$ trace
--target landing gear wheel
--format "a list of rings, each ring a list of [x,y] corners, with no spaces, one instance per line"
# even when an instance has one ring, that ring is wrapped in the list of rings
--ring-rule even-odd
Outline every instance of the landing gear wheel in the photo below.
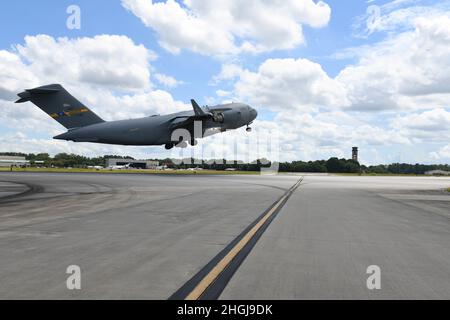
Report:
[[[189,142],[191,146],[196,146],[198,143],[199,142],[195,139],[191,139],[193,140],[189,140],[191,141]]]
[[[172,143],[169,143],[165,144],[165,149],[168,150],[172,149],[174,146],[174,144]]]
[[[251,127],[247,127],[246,130],[247,132],[251,132],[252,130],[252,128]]]

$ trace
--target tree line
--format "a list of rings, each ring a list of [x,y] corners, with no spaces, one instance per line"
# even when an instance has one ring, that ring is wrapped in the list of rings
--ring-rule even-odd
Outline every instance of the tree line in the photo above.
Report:
[[[396,163],[387,165],[381,165],[369,166],[361,165],[356,161],[349,159],[341,159],[333,157],[327,160],[282,162],[278,163],[278,170],[281,172],[305,172],[328,173],[358,173],[391,174],[423,174],[428,171],[435,170],[439,170],[450,171],[449,164],[435,165]],[[57,167],[65,167],[82,168],[90,166],[105,166],[106,159],[111,158],[129,159],[134,160],[131,156],[107,155],[92,158],[74,154],[60,153],[52,157],[47,153],[30,154],[5,152],[0,154],[4,156],[22,156],[34,166]],[[208,161],[190,158],[184,159],[167,159],[150,159],[159,161],[160,165],[175,169],[200,168],[204,169],[217,170],[235,169],[242,171],[258,171],[262,168],[271,166],[273,164],[266,159],[260,159],[247,164],[240,161],[231,162],[224,159],[208,160]]]

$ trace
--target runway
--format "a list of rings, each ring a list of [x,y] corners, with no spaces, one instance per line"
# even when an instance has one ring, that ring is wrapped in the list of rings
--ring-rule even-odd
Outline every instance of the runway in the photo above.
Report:
[[[219,270],[223,274],[232,269],[229,279],[212,282],[214,286],[221,282],[218,299],[450,299],[450,195],[442,189],[450,186],[450,178],[416,177],[374,177],[306,175],[294,190],[302,175],[254,176],[221,176],[118,174],[0,173],[0,299],[167,299],[184,287],[189,294],[212,270]],[[241,253],[235,248],[260,221],[261,227],[243,248],[248,251],[238,264],[214,269],[231,252]],[[81,290],[68,290],[66,286],[66,267],[77,264],[81,270]],[[366,268],[375,264],[381,269],[381,290],[368,290]]]

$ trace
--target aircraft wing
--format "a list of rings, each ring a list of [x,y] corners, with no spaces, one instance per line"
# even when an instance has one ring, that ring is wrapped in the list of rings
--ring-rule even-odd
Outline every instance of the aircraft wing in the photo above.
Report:
[[[213,114],[210,112],[206,112],[198,105],[196,101],[192,99],[191,102],[194,112],[194,114],[180,115],[173,118],[168,121],[170,122],[172,127],[182,127],[190,124],[196,121],[208,120],[213,118]]]
[[[196,101],[192,99],[191,102],[194,112],[194,114],[186,115],[179,115],[169,120],[173,128],[177,128],[189,125],[195,121],[212,120],[216,122],[223,122],[223,115],[219,115],[224,111],[233,110],[230,108],[225,107],[210,109],[206,106],[206,111],[199,106]]]
[[[180,127],[184,125],[188,124],[194,121],[193,118],[192,120],[190,119],[194,116],[178,116],[169,120],[170,123],[172,127]]]
[[[195,115],[195,116],[199,117],[207,115],[206,114],[200,107],[194,99],[191,99],[191,103],[193,107]]]
[[[233,109],[228,107],[224,107],[218,108],[216,107],[213,109],[209,111],[216,112],[223,112],[228,111]]]

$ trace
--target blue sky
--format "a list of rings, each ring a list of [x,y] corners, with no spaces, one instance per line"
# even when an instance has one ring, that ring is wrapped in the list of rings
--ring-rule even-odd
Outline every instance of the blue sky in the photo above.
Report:
[[[280,160],[312,160],[333,156],[348,157],[352,144],[360,146],[363,162],[368,164],[396,162],[450,163],[449,127],[450,123],[450,89],[443,87],[450,49],[442,30],[450,20],[447,1],[394,0],[376,1],[299,1],[287,1],[279,6],[234,0],[223,4],[221,10],[231,16],[230,23],[217,22],[215,14],[198,0],[191,3],[161,1],[160,6],[150,0],[34,1],[17,0],[3,3],[0,12],[0,64],[0,80],[5,79],[0,88],[0,106],[3,115],[0,119],[0,151],[47,152],[73,152],[91,155],[113,152],[131,154],[139,157],[168,155],[158,147],[141,148],[80,145],[64,146],[50,139],[60,128],[35,110],[22,119],[31,125],[20,126],[24,110],[10,103],[13,91],[27,88],[28,84],[50,81],[59,82],[80,93],[82,101],[91,101],[91,107],[102,116],[113,108],[112,120],[122,115],[139,116],[142,112],[161,113],[180,110],[192,97],[205,104],[239,99],[256,106],[260,115],[255,126],[266,132],[270,128],[282,132]],[[59,59],[54,68],[64,68],[65,58],[93,61],[100,56],[111,63],[101,67],[111,79],[119,71],[109,69],[121,55],[120,51],[111,53],[102,44],[110,41],[123,46],[137,70],[147,70],[126,83],[99,80],[91,83],[78,75],[91,72],[81,62],[72,75],[64,76],[65,70],[51,70],[52,59]],[[74,4],[81,8],[81,30],[70,30],[66,27],[67,7]],[[46,52],[41,35],[54,39],[53,52]],[[95,93],[100,91],[111,100],[109,108],[96,100]],[[105,34],[90,51],[80,39],[92,39]],[[169,86],[158,80],[161,75],[169,77],[177,83]],[[120,103],[126,94],[131,102],[122,107]],[[422,50],[417,44],[426,40],[427,51]],[[253,6],[252,11],[238,10],[239,6]],[[138,101],[153,101],[155,105],[139,105]],[[141,57],[140,44],[149,54]],[[194,30],[199,26],[207,26],[208,31]],[[221,37],[231,42],[226,45],[219,41]],[[250,50],[241,45],[246,42],[252,45]],[[430,50],[441,54],[425,56]],[[109,38],[114,35],[123,36],[120,40]],[[133,61],[133,51],[137,54],[137,62]],[[216,144],[223,150],[228,150],[223,144]],[[295,13],[299,2],[303,8]],[[188,42],[192,33],[196,41]],[[66,50],[80,50],[68,54]],[[59,39],[66,38],[70,45]],[[53,53],[61,48],[59,55]],[[13,145],[11,139],[18,139]]]
[[[90,37],[100,34],[113,34],[126,35],[138,43],[142,43],[149,49],[155,51],[160,58],[152,64],[160,70],[186,82],[186,85],[170,90],[174,97],[185,101],[193,97],[209,96],[215,90],[205,86],[210,80],[212,76],[220,72],[221,64],[217,59],[210,59],[198,54],[186,52],[180,55],[174,55],[161,48],[157,42],[156,34],[143,25],[135,16],[125,10],[119,1],[103,0],[87,1],[64,1],[44,0],[36,1],[18,0],[1,6],[5,9],[0,12],[0,26],[3,32],[0,42],[0,48],[8,48],[15,44],[21,44],[26,35],[46,34],[55,37]],[[329,57],[340,49],[367,43],[351,36],[352,31],[351,22],[354,17],[365,13],[367,6],[363,1],[357,1],[351,5],[345,4],[341,1],[326,1],[333,9],[333,15],[327,28],[314,29],[307,27],[304,31],[308,44],[289,50],[280,50],[257,55],[246,55],[239,57],[248,68],[256,68],[265,60],[269,58],[308,57],[312,60],[320,63],[331,76],[336,75],[346,64],[347,60],[336,60]],[[66,8],[72,4],[80,5],[82,16],[82,28],[78,30],[70,30],[66,28]]]

